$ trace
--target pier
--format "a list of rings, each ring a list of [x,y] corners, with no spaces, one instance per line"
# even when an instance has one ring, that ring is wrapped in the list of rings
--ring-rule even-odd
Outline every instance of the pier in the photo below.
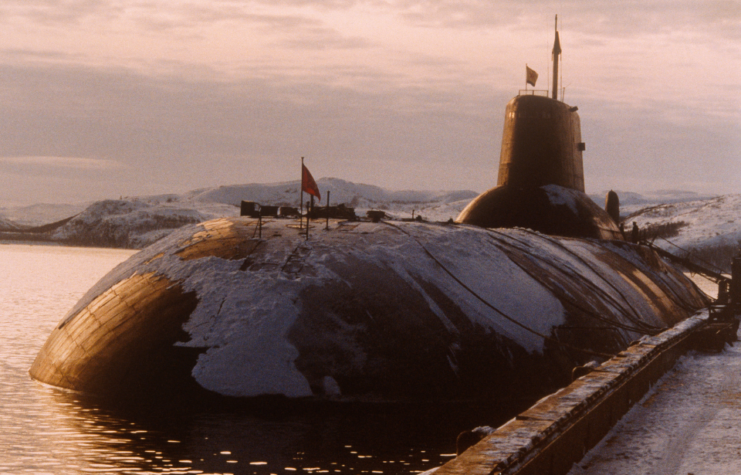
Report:
[[[741,425],[741,397],[741,345],[737,344],[716,354],[692,353],[682,358],[675,368],[658,382],[647,396],[630,410],[597,446],[572,468],[568,475],[637,474],[668,475],[732,474],[739,472],[739,429]]]
[[[631,468],[642,460],[624,456],[626,451],[643,452],[649,456],[648,465],[657,461],[650,457],[650,442],[666,445],[662,453],[663,458],[670,459],[678,469],[685,448],[701,435],[711,439],[714,433],[707,434],[713,421],[731,428],[738,425],[727,423],[735,417],[725,415],[725,405],[736,404],[736,395],[727,379],[741,380],[738,374],[724,378],[725,369],[717,364],[713,377],[702,386],[716,386],[721,395],[707,408],[690,396],[698,392],[690,384],[678,398],[686,407],[674,407],[672,394],[673,388],[668,388],[661,394],[647,398],[640,407],[648,407],[654,399],[662,410],[655,416],[657,422],[647,427],[641,412],[621,422],[623,416],[642,399],[683,354],[692,349],[716,349],[735,339],[739,324],[734,318],[721,323],[707,309],[657,336],[643,338],[590,373],[577,379],[570,385],[542,399],[453,460],[438,469],[436,475],[468,474],[523,475],[579,475],[587,473],[637,473]],[[608,434],[619,421],[626,430],[617,429],[608,442],[603,442],[609,455],[592,455],[582,462],[583,457]],[[707,442],[688,455],[687,464],[697,464],[700,455],[715,446]],[[741,368],[741,349],[729,352],[725,358]],[[684,436],[675,443],[671,431],[672,426],[680,426]],[[642,428],[647,440],[645,444],[634,438],[635,427]],[[724,458],[714,458],[722,465],[738,455],[736,447]],[[676,471],[656,471],[652,469],[645,473],[681,473]],[[684,421],[684,413],[692,415],[691,421]],[[611,465],[622,466],[617,471]]]

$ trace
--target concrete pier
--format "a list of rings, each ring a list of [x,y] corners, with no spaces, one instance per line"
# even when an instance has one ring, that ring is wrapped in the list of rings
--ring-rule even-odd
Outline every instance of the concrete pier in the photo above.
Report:
[[[571,469],[568,475],[628,474],[641,475],[738,474],[741,456],[741,345],[737,344],[718,353],[691,353],[682,358],[675,368],[658,382],[639,404],[635,405],[602,441]]]
[[[695,344],[695,337],[708,323],[708,312],[703,312],[654,337],[646,337],[601,365],[597,370],[578,379],[574,383],[543,399],[453,460],[436,471],[436,475],[463,474],[480,474],[557,475],[564,474],[607,434],[629,409],[649,391],[653,384],[672,368],[678,358]],[[589,473],[608,473],[597,470]]]

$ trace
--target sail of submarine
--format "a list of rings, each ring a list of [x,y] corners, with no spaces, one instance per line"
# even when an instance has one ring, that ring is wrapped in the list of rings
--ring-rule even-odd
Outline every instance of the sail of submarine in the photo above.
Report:
[[[107,401],[150,399],[196,401],[229,398],[281,397],[360,401],[485,400],[492,404],[538,398],[570,382],[572,367],[621,351],[638,338],[672,326],[708,304],[708,299],[687,277],[648,248],[625,242],[610,216],[585,196],[579,119],[576,109],[558,100],[555,96],[519,95],[507,105],[497,186],[474,199],[457,218],[459,225],[419,222],[330,220],[307,239],[292,220],[228,217],[186,226],[136,254],[106,275],[76,304],[51,333],[29,371],[32,378],[57,387],[97,395]],[[561,52],[557,33],[553,58]]]
[[[556,29],[552,53],[553,63],[552,96],[538,95],[533,90],[516,96],[506,106],[498,175],[497,186],[478,196],[457,217],[456,222],[491,228],[510,227],[523,227],[554,235],[606,239],[624,239],[614,219],[592,201],[585,193],[582,153],[586,150],[582,140],[578,109],[558,100],[558,66],[561,49],[559,33]]]

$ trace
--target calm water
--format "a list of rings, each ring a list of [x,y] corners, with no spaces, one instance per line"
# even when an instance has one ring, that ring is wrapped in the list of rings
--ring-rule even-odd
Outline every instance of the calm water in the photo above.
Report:
[[[114,408],[31,381],[27,371],[50,332],[86,290],[113,267],[130,256],[131,251],[10,244],[0,246],[0,474],[7,473],[233,473],[246,474],[297,473],[415,473],[449,461],[458,431],[483,424],[501,424],[507,415],[495,415],[496,408],[459,407],[359,407],[337,406],[273,410],[241,409],[220,410],[216,408],[185,413],[139,408]]]

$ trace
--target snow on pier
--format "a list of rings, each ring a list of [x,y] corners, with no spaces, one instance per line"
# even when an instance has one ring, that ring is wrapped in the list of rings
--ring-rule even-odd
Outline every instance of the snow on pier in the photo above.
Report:
[[[691,353],[683,357],[673,370],[665,375],[654,387],[612,430],[584,459],[573,467],[568,475],[619,474],[685,475],[690,474],[738,474],[741,455],[741,397],[741,346],[737,343],[718,354]]]

